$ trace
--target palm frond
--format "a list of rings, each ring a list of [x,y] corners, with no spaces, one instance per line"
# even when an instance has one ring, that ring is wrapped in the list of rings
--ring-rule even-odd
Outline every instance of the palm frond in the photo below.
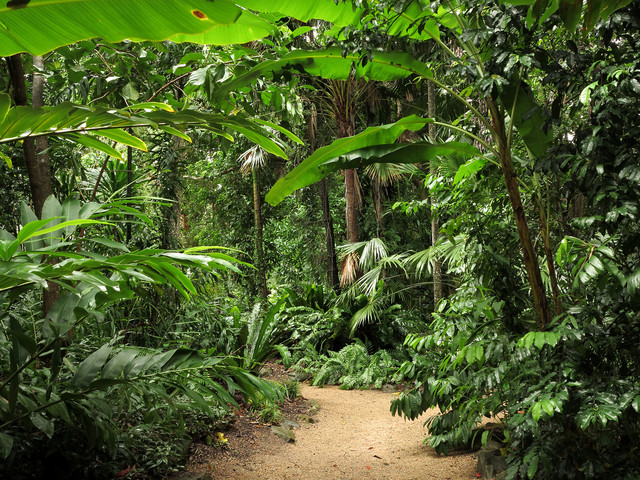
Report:
[[[238,160],[241,164],[240,171],[246,175],[250,173],[254,170],[261,167],[265,164],[265,160],[264,151],[259,145],[255,145],[244,152],[238,157]]]
[[[383,266],[378,264],[377,266],[368,271],[361,276],[358,280],[354,286],[354,290],[358,292],[367,296],[371,296],[376,290],[379,286],[380,278],[383,272]]]
[[[383,186],[389,185],[401,179],[403,175],[409,175],[415,173],[420,170],[415,165],[407,164],[379,163],[375,163],[367,166],[365,169],[366,174],[374,180],[378,182]]]
[[[356,252],[352,252],[342,257],[341,270],[340,286],[343,287],[353,284],[358,275],[359,270],[358,267],[358,255]]]
[[[364,269],[369,269],[373,267],[382,259],[388,256],[387,248],[384,242],[379,238],[375,237],[364,243],[360,259],[360,267]]]
[[[458,235],[452,241],[443,237],[437,244],[424,250],[409,255],[404,262],[405,266],[414,270],[415,276],[419,278],[426,274],[430,275],[432,272],[432,263],[435,261],[443,261],[447,263],[449,270],[456,270],[464,267],[466,256],[467,243],[468,237],[465,235]]]
[[[380,320],[381,316],[386,310],[391,300],[391,297],[382,294],[382,290],[377,290],[373,296],[369,298],[369,302],[355,313],[351,318],[350,327],[350,336],[353,337],[355,331],[363,325]]]

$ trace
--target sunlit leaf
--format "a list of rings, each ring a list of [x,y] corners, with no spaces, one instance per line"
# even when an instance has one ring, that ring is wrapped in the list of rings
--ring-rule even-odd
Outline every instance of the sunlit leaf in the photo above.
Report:
[[[144,151],[148,151],[146,145],[143,141],[127,132],[121,129],[105,129],[100,132],[100,136],[102,136],[114,141],[120,144],[126,145]]]
[[[0,37],[0,56],[7,56],[20,52],[28,52],[38,56],[64,45],[82,40],[99,37],[112,44],[127,39],[159,41],[168,39],[180,33],[180,41],[189,41],[188,35],[197,35],[209,31],[218,26],[232,24],[240,20],[242,10],[229,0],[218,0],[214,3],[206,0],[138,0],[126,2],[97,2],[93,0],[71,0],[63,2],[52,2],[48,0],[31,0],[15,8],[8,1],[0,7],[0,21],[3,27]],[[225,31],[228,43],[236,43],[231,31]],[[237,39],[247,41],[246,36]]]
[[[337,139],[329,145],[316,150],[310,157],[305,160],[292,171],[278,181],[266,196],[266,201],[276,206],[288,195],[298,189],[311,184],[329,174],[334,169],[344,168],[345,164],[331,166],[327,164],[333,160],[337,160],[341,156],[362,148],[380,145],[391,145],[405,130],[420,130],[429,120],[414,116],[404,118],[393,124],[389,124],[376,127],[370,127],[363,132],[351,137]]]

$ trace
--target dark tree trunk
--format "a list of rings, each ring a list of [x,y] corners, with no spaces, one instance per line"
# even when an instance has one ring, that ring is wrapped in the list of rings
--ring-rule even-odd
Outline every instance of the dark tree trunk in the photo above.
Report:
[[[40,220],[42,217],[42,211],[45,201],[52,193],[52,181],[50,161],[47,151],[48,145],[47,137],[39,137],[35,142],[31,139],[23,139],[23,153],[29,181],[33,208],[35,214]],[[7,62],[13,91],[14,103],[19,106],[28,106],[27,90],[21,56],[17,54],[7,58]],[[44,106],[44,78],[40,73],[36,72],[33,77],[32,92],[32,107],[37,108]],[[48,282],[47,288],[43,290],[42,307],[44,317],[60,295],[59,286],[53,282]],[[43,57],[33,57],[33,63],[36,68],[42,69],[44,65]]]
[[[372,185],[372,197],[374,209],[374,212],[377,224],[377,237],[382,238],[385,228],[384,224],[383,207],[383,188],[384,186],[381,180],[377,178],[372,178],[371,187]]]
[[[498,148],[499,158],[510,201],[514,214],[518,233],[523,253],[524,264],[528,275],[538,321],[538,328],[543,331],[551,320],[551,316],[537,258],[526,219],[518,185],[517,176],[514,168],[505,130],[504,118],[495,103],[489,101],[489,106],[496,131],[498,135]]]
[[[350,243],[354,243],[359,241],[358,217],[357,208],[356,176],[357,174],[355,169],[345,170],[345,186],[346,208],[346,218],[347,238]]]
[[[52,182],[49,158],[46,153],[38,155],[33,140],[25,139],[23,143],[23,153],[28,174],[33,207],[36,217],[41,218],[43,205],[47,197],[52,194]],[[20,55],[17,54],[7,58],[11,82],[13,89],[13,97],[17,106],[28,106],[28,99],[24,71]],[[33,107],[41,107],[43,103],[43,76],[35,74],[34,78],[33,93]],[[46,150],[46,138],[41,138],[39,142],[39,152]],[[34,62],[40,57],[34,57]]]
[[[330,208],[328,187],[325,177],[319,183],[319,195],[325,231],[325,237],[327,253],[328,275],[333,289],[338,293],[340,288],[338,269],[335,246],[335,239],[333,223]]]
[[[48,140],[46,136],[36,137],[35,146],[35,162],[40,176],[41,190],[38,194],[39,199],[36,203],[34,193],[34,208],[36,215],[41,218],[42,208],[45,199],[52,194],[52,181],[50,159],[48,152]],[[34,70],[32,88],[32,104],[33,108],[40,108],[44,106],[44,77],[38,70],[44,70],[44,60],[42,56],[33,56]],[[60,296],[60,288],[58,284],[53,282],[48,282],[48,286],[43,292],[43,312],[45,316]],[[55,263],[55,260],[50,258],[48,262]],[[69,332],[71,339],[72,331]]]
[[[356,179],[357,173],[356,169],[347,169],[345,172],[345,190],[346,210],[345,214],[347,235],[347,240],[352,243],[359,242],[359,237],[357,203],[357,190],[358,183]],[[355,114],[353,110],[353,106],[347,105],[345,110],[336,115],[336,119],[338,126],[338,134],[340,138],[352,137],[355,133]]]
[[[162,196],[173,201],[170,206],[162,208],[163,219],[162,220],[162,231],[161,248],[166,249],[170,249],[181,248],[182,244],[181,234],[182,200],[182,172],[186,154],[185,147],[185,140],[175,137],[173,141],[172,151],[168,153],[167,163],[164,166],[166,172],[161,177]]]
[[[127,150],[127,188],[126,194],[128,198],[132,198],[132,166],[133,156],[132,147],[128,145]],[[130,245],[132,236],[131,221],[126,223],[126,244]],[[133,220],[134,216],[130,216],[129,220]],[[132,133],[131,129],[129,129],[129,133]]]
[[[268,295],[266,277],[266,270],[264,262],[263,239],[263,221],[261,211],[261,198],[257,170],[252,168],[253,190],[255,228],[256,231],[255,236],[255,261],[257,270],[259,288],[260,294],[262,298],[267,299]]]
[[[443,296],[442,281],[442,263],[438,260],[433,260],[433,293],[434,307],[435,309]],[[434,207],[434,201],[432,197],[431,202],[431,211],[432,215],[431,220],[431,228],[432,246],[435,246],[439,237],[439,223],[437,213]],[[428,83],[428,116],[435,119],[435,85],[431,82]],[[428,127],[428,131],[431,143],[435,142],[436,131],[434,123],[430,123]],[[431,174],[435,176],[436,170],[433,164],[429,166]]]
[[[554,311],[555,315],[559,315],[563,313],[563,307],[560,295],[560,291],[558,286],[553,255],[551,248],[550,237],[547,221],[547,216],[545,215],[543,205],[541,199],[539,199],[538,209],[539,209],[540,218],[541,234],[544,246],[546,260],[548,269],[554,304]]]
[[[335,292],[339,294],[340,288],[339,271],[338,269],[335,244],[335,235],[329,200],[329,187],[325,177],[319,182],[318,189],[319,197],[322,214],[325,233],[325,237],[327,261],[327,278]],[[308,119],[307,134],[310,150],[309,154],[313,154],[316,149],[316,132],[318,127],[317,116],[317,109],[315,104],[311,102],[310,109],[310,115]]]

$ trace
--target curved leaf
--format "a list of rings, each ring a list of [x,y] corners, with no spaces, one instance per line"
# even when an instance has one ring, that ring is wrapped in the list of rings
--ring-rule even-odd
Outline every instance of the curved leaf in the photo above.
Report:
[[[79,366],[73,380],[74,387],[80,390],[89,386],[103,367],[112,350],[112,348],[104,344],[100,349],[94,352],[85,359]]]
[[[117,150],[93,137],[103,136],[122,144],[145,150],[146,146],[142,141],[121,129],[125,127],[148,127],[160,129],[191,141],[189,137],[174,127],[187,126],[206,129],[217,135],[233,140],[228,131],[239,133],[271,153],[283,158],[288,158],[271,129],[283,132],[282,128],[276,128],[268,124],[263,125],[247,117],[239,116],[227,116],[215,113],[187,110],[175,112],[150,104],[145,104],[145,111],[132,113],[126,109],[118,110],[103,108],[96,108],[68,103],[64,103],[51,107],[45,107],[37,109],[19,106],[10,109],[0,125],[0,143],[7,143],[28,138],[50,135],[61,136],[79,144],[104,152],[116,158],[123,157]],[[287,136],[295,140],[290,132]]]
[[[183,34],[178,41],[192,41],[188,35],[198,35],[210,31],[216,27],[238,23],[242,26],[249,19],[247,26],[253,25],[251,15],[242,16],[243,10],[229,0],[141,0],[119,1],[97,0],[68,0],[62,1],[40,0],[30,0],[19,2],[4,2],[0,8],[0,23],[3,27],[0,33],[0,56],[8,56],[20,52],[28,52],[39,56],[58,47],[85,39],[100,37],[107,42],[113,43],[128,39],[159,41],[170,39],[178,34]],[[213,38],[227,35],[226,43],[246,42],[248,37],[244,35],[236,37],[237,30],[212,32]]]
[[[418,131],[433,120],[410,115],[395,123],[369,128],[355,136],[337,139],[329,145],[317,150],[293,170],[277,181],[266,197],[266,201],[275,206],[293,191],[316,182],[332,172],[341,169],[354,168],[380,162],[401,163],[418,163],[428,161],[440,155],[457,153],[469,156],[479,154],[478,150],[471,145],[457,142],[453,142],[437,145],[422,142],[414,144],[392,144],[405,130]]]
[[[320,19],[335,24],[333,25],[344,26],[354,24],[358,22],[362,14],[362,8],[356,9],[350,1],[340,1],[340,2],[321,0],[280,0],[276,1],[270,0],[240,0],[235,3],[255,11],[267,13],[278,13],[283,15],[294,17],[304,22],[314,19]]]
[[[250,11],[295,17],[305,22],[312,19],[319,19],[343,26],[358,23],[362,15],[362,8],[355,9],[351,2],[334,2],[326,0],[283,0],[276,2],[269,0],[182,0],[131,0],[127,2],[104,0],[23,0],[5,3],[0,9],[0,56],[7,56],[22,52],[41,55],[58,47],[86,39],[101,38],[107,42],[113,43],[128,39],[135,41],[159,41],[188,42],[219,45],[242,44],[268,36],[276,29],[271,23]]]
[[[431,78],[433,73],[421,62],[404,52],[387,52],[375,51],[372,58],[367,58],[367,63],[363,64],[361,56],[354,54],[343,55],[342,49],[335,47],[326,49],[313,51],[301,50],[294,50],[278,59],[262,62],[242,75],[238,75],[220,85],[214,94],[218,99],[231,92],[250,84],[259,78],[272,74],[293,65],[298,65],[311,75],[320,76],[329,79],[347,79],[353,67],[359,76],[379,81],[389,81],[403,79],[413,74]]]
[[[535,157],[542,157],[546,152],[548,147],[552,140],[552,130],[545,121],[548,116],[536,101],[528,84],[516,76],[503,88],[500,98],[507,112],[513,112],[512,122],[528,148]]]
[[[171,41],[178,43],[187,42],[196,43],[204,45],[218,45],[243,44],[263,38],[270,35],[276,30],[275,26],[254,14],[244,9],[234,23],[228,24],[221,24],[217,25],[205,32],[197,34],[184,34],[180,33],[170,36]]]

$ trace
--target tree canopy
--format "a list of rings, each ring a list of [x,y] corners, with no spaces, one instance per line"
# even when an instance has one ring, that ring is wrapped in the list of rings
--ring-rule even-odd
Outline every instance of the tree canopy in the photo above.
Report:
[[[350,388],[396,382],[407,386],[391,404],[391,412],[412,419],[433,406],[441,412],[429,421],[429,443],[438,453],[498,441],[510,478],[635,478],[639,475],[640,385],[637,341],[640,274],[638,234],[639,5],[637,1],[503,0],[426,2],[422,0],[333,1],[197,0],[11,0],[0,8],[0,56],[4,57],[0,97],[0,187],[7,207],[0,218],[0,453],[3,475],[34,458],[44,445],[52,453],[36,462],[31,478],[42,474],[61,452],[87,478],[107,458],[115,459],[105,478],[111,478],[137,447],[134,425],[146,425],[159,438],[173,430],[194,438],[198,415],[220,420],[229,406],[250,398],[253,405],[276,405],[286,390],[260,378],[261,364],[273,358],[310,376],[313,383],[339,382]]]

